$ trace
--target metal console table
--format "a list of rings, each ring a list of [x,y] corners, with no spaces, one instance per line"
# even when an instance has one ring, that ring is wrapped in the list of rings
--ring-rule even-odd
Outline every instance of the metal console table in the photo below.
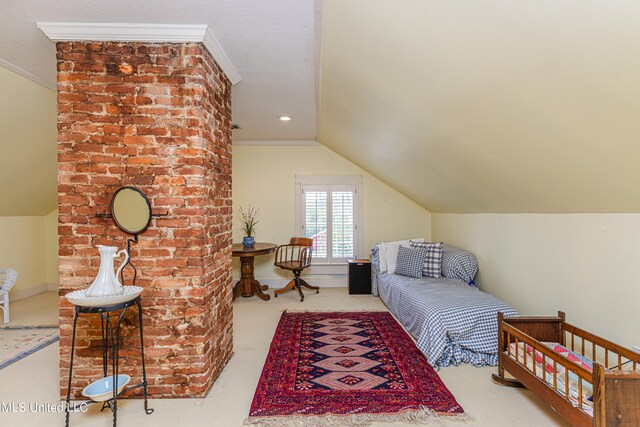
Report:
[[[75,305],[75,314],[73,324],[71,355],[65,412],[66,418],[65,426],[69,427],[71,388],[75,347],[75,341],[77,321],[80,314],[99,314],[101,318],[103,366],[103,375],[107,378],[108,360],[110,355],[112,373],[115,383],[118,375],[119,367],[120,327],[122,319],[129,307],[136,306],[138,313],[143,382],[138,384],[127,387],[118,393],[114,383],[112,398],[104,402],[101,410],[109,407],[113,414],[113,427],[117,426],[117,404],[118,396],[135,389],[142,388],[144,399],[144,409],[147,415],[153,413],[153,409],[148,408],[146,371],[144,353],[142,310],[139,296],[132,300],[112,305],[91,307]],[[117,323],[115,329],[109,313],[121,310],[117,318]],[[88,403],[101,403],[99,402],[89,401]],[[77,409],[81,403],[73,407]]]

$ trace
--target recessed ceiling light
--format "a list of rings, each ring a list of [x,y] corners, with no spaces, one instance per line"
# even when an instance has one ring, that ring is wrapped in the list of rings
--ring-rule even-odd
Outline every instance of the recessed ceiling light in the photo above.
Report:
[[[291,117],[287,116],[279,116],[278,119],[282,121],[290,121],[291,119]]]

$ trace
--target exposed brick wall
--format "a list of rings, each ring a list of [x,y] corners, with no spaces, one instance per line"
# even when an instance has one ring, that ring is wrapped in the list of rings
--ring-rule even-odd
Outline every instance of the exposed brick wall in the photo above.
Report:
[[[124,247],[127,237],[110,219],[96,218],[96,211],[106,212],[112,194],[121,185],[135,185],[149,196],[154,212],[169,215],[154,218],[130,254],[139,272],[136,284],[145,288],[142,295],[147,371],[150,395],[156,397],[192,397],[205,395],[232,354],[231,202],[231,84],[202,44],[165,44],[75,42],[57,44],[58,72],[58,142],[60,294],[60,353],[61,395],[65,396],[71,345],[73,307],[63,296],[70,291],[86,288],[98,273],[99,257],[95,245],[104,244]],[[99,319],[98,315],[82,315],[77,330],[74,387],[76,393],[93,380],[102,376]],[[132,375],[132,383],[141,382],[136,311],[131,308],[125,318],[119,371]]]

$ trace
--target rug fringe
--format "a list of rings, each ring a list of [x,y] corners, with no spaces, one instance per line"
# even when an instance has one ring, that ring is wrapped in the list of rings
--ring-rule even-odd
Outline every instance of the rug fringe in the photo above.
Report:
[[[318,416],[314,415],[277,416],[265,417],[249,417],[244,421],[244,425],[255,427],[341,427],[345,426],[352,427],[364,427],[369,426],[374,422],[386,422],[390,423],[401,422],[409,424],[437,423],[441,425],[447,422],[455,422],[460,423],[474,421],[474,418],[465,413],[461,414],[441,414],[427,408],[396,413],[372,414],[359,414],[341,415],[331,414]]]

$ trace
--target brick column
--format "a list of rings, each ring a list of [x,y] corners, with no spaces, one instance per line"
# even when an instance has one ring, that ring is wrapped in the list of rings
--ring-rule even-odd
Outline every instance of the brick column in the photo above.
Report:
[[[138,269],[137,285],[144,287],[142,295],[149,390],[152,397],[203,397],[230,357],[232,349],[231,206],[231,84],[203,45],[102,42],[59,42],[57,46],[58,70],[58,154],[61,358],[60,364],[61,394],[65,396],[70,355],[73,309],[63,296],[70,291],[86,288],[96,276],[99,264],[97,244],[125,246],[127,236],[116,227],[112,220],[95,217],[96,211],[106,212],[113,191],[124,185],[136,185],[148,195],[154,212],[169,215],[154,218],[130,256]],[[78,326],[74,372],[74,386],[76,393],[90,382],[102,376],[99,319],[97,315],[83,315]],[[124,320],[120,371],[131,375],[133,384],[141,381],[136,312],[131,309]]]

